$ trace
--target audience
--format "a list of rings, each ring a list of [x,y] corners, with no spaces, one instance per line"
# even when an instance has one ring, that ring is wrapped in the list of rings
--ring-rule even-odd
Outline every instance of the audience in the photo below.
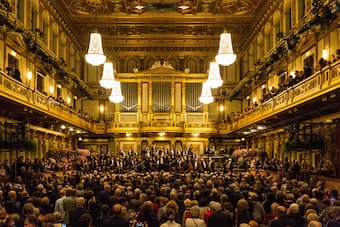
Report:
[[[43,160],[24,160],[20,157],[14,165],[3,164],[1,168],[6,169],[6,175],[0,183],[0,227],[41,226],[50,226],[59,227],[64,224],[69,227],[88,226],[101,227],[111,226],[134,227],[154,227],[181,226],[185,227],[238,226],[262,227],[269,226],[321,226],[338,226],[340,218],[340,203],[337,199],[337,192],[324,187],[322,181],[315,180],[312,174],[303,179],[298,172],[292,175],[290,172],[296,163],[282,162],[275,160],[257,159],[256,151],[247,151],[230,156],[233,164],[238,165],[242,162],[254,164],[253,168],[236,169],[221,166],[220,160],[213,169],[208,162],[215,162],[214,157],[199,156],[190,148],[175,149],[159,148],[151,144],[138,153],[132,150],[122,151],[116,156],[104,153],[78,158],[79,163],[75,165],[71,156],[58,154]],[[259,169],[273,170],[260,175]],[[190,164],[197,162],[197,168],[189,169]],[[54,168],[50,164],[52,159],[57,160]],[[288,165],[288,174],[281,170]],[[60,164],[65,167],[62,171]],[[47,169],[44,165],[50,165]],[[18,171],[12,171],[16,167]],[[17,172],[17,176],[12,175]]]

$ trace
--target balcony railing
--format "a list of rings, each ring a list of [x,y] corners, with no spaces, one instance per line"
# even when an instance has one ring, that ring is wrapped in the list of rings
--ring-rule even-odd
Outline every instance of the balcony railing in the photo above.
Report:
[[[340,88],[340,60],[328,66],[323,68],[311,76],[289,88],[250,111],[242,114],[243,115],[233,120],[229,123],[221,124],[219,126],[220,133],[227,134],[246,127],[277,114],[281,112],[294,107],[302,103],[307,102],[319,96],[336,90]]]
[[[0,95],[8,99],[60,120],[67,122],[82,129],[99,134],[110,133],[139,132],[146,132],[163,131],[179,133],[191,133],[195,132],[206,133],[213,133],[217,132],[216,128],[214,123],[208,121],[207,113],[123,113],[116,113],[113,121],[109,121],[96,123],[91,121],[76,111],[55,99],[33,89],[19,81],[9,76],[3,72],[0,72]]]
[[[62,120],[82,129],[90,131],[95,131],[94,125],[80,113],[50,97],[38,91],[33,89],[17,80],[7,75],[3,72],[0,72],[0,95],[8,99],[18,103],[55,118]]]
[[[117,113],[116,121],[111,122],[107,124],[107,133],[139,132],[156,132],[161,131],[179,133],[216,133],[217,131],[215,123],[208,121],[207,113]]]
[[[18,81],[2,72],[0,72],[0,95],[10,100],[14,101],[61,120],[88,131],[101,134],[102,133],[141,132],[152,132],[156,130],[162,130],[171,132],[188,133],[198,132],[205,133],[217,133],[217,128],[214,122],[209,121],[207,113],[123,113],[117,113],[114,121],[110,122],[94,123],[85,118],[80,113],[50,97]],[[308,78],[282,92],[251,111],[244,114],[236,120],[234,120],[230,123],[220,123],[218,126],[219,131],[226,134],[246,127],[293,107],[322,95],[340,88],[340,60],[324,68]]]

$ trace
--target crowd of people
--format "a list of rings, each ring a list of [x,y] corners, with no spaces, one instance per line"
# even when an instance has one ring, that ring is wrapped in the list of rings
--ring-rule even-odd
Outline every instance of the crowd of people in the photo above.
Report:
[[[132,227],[167,227],[171,226],[195,227],[234,226],[239,227],[274,226],[340,226],[340,203],[337,199],[337,192],[329,189],[315,177],[301,179],[296,175],[272,174],[268,171],[261,174],[257,169],[270,161],[259,160],[254,163],[255,155],[250,153],[243,157],[224,158],[222,162],[212,157],[201,157],[189,148],[185,148],[180,151],[149,146],[139,153],[130,150],[125,152],[121,151],[116,157],[101,153],[84,157],[76,157],[72,154],[55,156],[49,159],[32,161],[19,159],[12,165],[3,163],[0,169],[0,227],[40,226],[97,227],[119,226]],[[247,168],[235,172],[227,163],[249,160]],[[188,163],[180,168],[171,166],[172,162],[176,163],[182,159]],[[281,165],[279,161],[275,162],[271,161],[271,165],[284,168],[287,164]],[[222,163],[223,169],[216,169],[217,162]],[[209,160],[214,163],[216,167],[209,167]],[[123,166],[114,163],[122,160]],[[147,160],[153,164],[149,166],[145,164]],[[162,157],[167,164],[162,166]],[[200,164],[195,165],[195,160],[200,160]],[[206,166],[201,163],[207,161]],[[55,169],[50,166],[52,162]],[[137,162],[144,163],[140,166]]]

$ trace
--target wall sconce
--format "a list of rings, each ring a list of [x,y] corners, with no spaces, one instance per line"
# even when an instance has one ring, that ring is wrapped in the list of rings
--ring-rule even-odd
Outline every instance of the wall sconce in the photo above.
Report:
[[[329,52],[328,49],[323,49],[322,52],[322,57],[324,60],[328,60],[329,56]]]
[[[293,79],[294,79],[296,75],[295,76],[295,71],[291,71],[290,73],[290,77],[291,75]]]
[[[13,50],[11,50],[10,53],[13,57],[16,57],[17,53]]]
[[[224,106],[222,105],[219,106],[219,111],[222,112],[224,111]]]
[[[249,100],[250,98],[250,96],[247,96],[246,99]]]
[[[66,129],[66,126],[65,125],[61,125],[61,129]]]
[[[26,76],[27,82],[27,86],[30,87],[30,82],[32,78],[32,72],[30,71],[28,71]]]
[[[256,103],[256,97],[253,98],[253,103]]]
[[[27,79],[29,82],[32,78],[32,71],[28,71],[27,74]]]
[[[273,87],[271,86],[269,86],[269,91],[272,91]]]
[[[104,105],[100,105],[99,108],[99,110],[102,114],[104,111]]]
[[[54,86],[50,86],[49,90],[51,97],[54,93]]]
[[[199,133],[192,133],[192,136],[197,137],[201,134]]]
[[[130,137],[132,134],[127,132],[126,135],[126,137]]]
[[[71,103],[71,98],[69,97],[67,97],[67,102],[66,100],[67,104],[69,104]]]
[[[262,85],[261,88],[264,89],[266,88],[266,85]]]
[[[158,132],[159,136],[165,136],[165,132],[159,132],[159,134]]]

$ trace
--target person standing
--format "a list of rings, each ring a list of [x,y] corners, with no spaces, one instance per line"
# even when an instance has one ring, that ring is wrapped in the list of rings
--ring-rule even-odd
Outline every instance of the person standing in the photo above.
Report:
[[[70,226],[70,211],[75,208],[76,208],[75,191],[74,189],[70,188],[68,188],[66,192],[66,196],[63,200],[63,206],[65,213],[64,219],[64,223],[68,226]]]
[[[81,224],[79,217],[80,217],[84,214],[90,214],[90,211],[84,208],[85,204],[85,200],[84,197],[77,197],[75,200],[76,204],[76,208],[72,209],[69,214],[70,219],[70,223],[71,227],[83,227]]]
[[[176,211],[174,209],[168,208],[167,211],[167,221],[164,223],[159,226],[161,227],[181,227],[181,225],[175,221]]]
[[[200,209],[197,205],[190,208],[192,216],[192,217],[186,219],[186,220],[183,226],[186,227],[206,227],[206,225],[205,221],[201,218],[200,217]]]
[[[211,215],[208,219],[208,223],[207,227],[214,227],[229,226],[233,226],[232,220],[231,220],[230,216],[223,212],[222,209],[221,203],[217,202],[214,202],[212,205],[212,209],[213,213]]]

